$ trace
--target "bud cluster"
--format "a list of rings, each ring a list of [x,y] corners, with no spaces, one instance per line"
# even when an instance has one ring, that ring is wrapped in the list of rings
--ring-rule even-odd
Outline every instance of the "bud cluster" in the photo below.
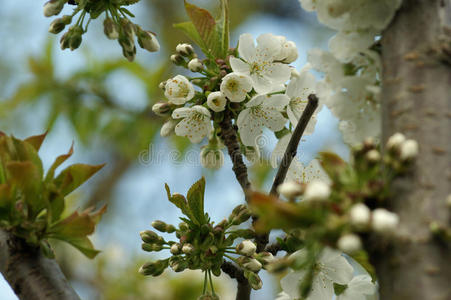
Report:
[[[77,21],[62,37],[60,41],[62,51],[67,48],[74,50],[78,48],[82,41],[82,35],[87,31],[91,20],[95,19],[104,13],[105,17],[103,24],[104,28],[104,33],[108,39],[117,40],[123,51],[123,55],[130,61],[134,60],[136,52],[135,40],[135,36],[140,47],[150,52],[155,52],[159,50],[160,46],[155,33],[144,30],[138,25],[131,22],[125,15],[134,16],[127,9],[121,6],[133,4],[138,1],[131,1],[125,0],[112,2],[103,0],[88,0],[75,2],[76,7],[71,15],[65,15],[52,21],[49,27],[49,32],[55,34],[62,32],[67,25],[71,24],[74,17],[79,14]],[[59,14],[68,0],[51,0],[44,4],[44,16],[51,17]],[[109,2],[104,4],[98,2]]]

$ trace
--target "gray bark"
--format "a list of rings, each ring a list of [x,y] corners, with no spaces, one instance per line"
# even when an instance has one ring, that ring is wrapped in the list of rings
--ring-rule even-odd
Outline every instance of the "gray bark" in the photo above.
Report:
[[[451,194],[451,26],[451,0],[405,0],[392,23],[383,34],[382,45],[383,77],[383,140],[396,132],[400,132],[413,139],[417,140],[420,146],[420,153],[411,173],[393,182],[392,191],[394,196],[389,207],[400,216],[399,237],[390,245],[375,252],[374,261],[380,282],[381,299],[417,299],[440,300],[451,299],[451,254],[449,242],[441,242],[432,235],[429,229],[430,222],[435,221],[445,226],[449,226],[450,218],[450,210],[446,203],[447,196]]]
[[[23,242],[0,228],[0,271],[9,284],[20,299],[29,300],[81,300],[69,284],[55,260],[46,258],[41,254],[39,249],[30,247]]]

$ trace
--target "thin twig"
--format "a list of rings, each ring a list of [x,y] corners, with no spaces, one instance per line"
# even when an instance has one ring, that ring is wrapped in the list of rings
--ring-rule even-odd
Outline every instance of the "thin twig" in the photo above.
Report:
[[[318,105],[318,99],[315,94],[310,94],[308,98],[308,102],[306,107],[302,114],[300,119],[293,133],[283,157],[275,178],[271,189],[270,194],[273,195],[278,196],[277,188],[285,179],[289,168],[293,159],[296,155],[298,146],[306,127]],[[264,233],[259,235],[256,239],[258,252],[263,251],[269,241],[269,233]],[[258,218],[254,217],[252,222],[255,223]]]
[[[318,106],[318,98],[313,94],[308,95],[308,102],[306,107],[295,129],[289,142],[280,165],[275,178],[271,189],[270,194],[278,196],[277,188],[280,184],[284,182],[286,176],[289,168],[293,159],[296,155],[298,146],[304,132],[314,112]]]

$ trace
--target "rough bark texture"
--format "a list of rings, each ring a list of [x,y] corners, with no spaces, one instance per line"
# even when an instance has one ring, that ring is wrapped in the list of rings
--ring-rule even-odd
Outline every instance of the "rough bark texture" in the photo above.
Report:
[[[29,300],[81,300],[69,284],[55,261],[44,257],[38,249],[32,249],[16,238],[3,230],[0,229],[0,271],[9,284],[20,299]]]
[[[451,192],[451,55],[451,13],[450,0],[405,0],[392,23],[383,35],[382,43],[383,75],[383,136],[385,141],[394,132],[402,132],[409,138],[417,140],[420,146],[420,153],[411,174],[394,182],[392,188],[394,198],[390,204],[392,210],[399,214],[400,218],[399,234],[401,238],[396,239],[392,245],[375,253],[374,261],[380,281],[381,299],[410,299],[447,300],[451,299],[451,253],[449,246],[434,239],[429,230],[429,223],[434,220],[444,225],[449,225],[450,211],[446,203],[446,198]]]

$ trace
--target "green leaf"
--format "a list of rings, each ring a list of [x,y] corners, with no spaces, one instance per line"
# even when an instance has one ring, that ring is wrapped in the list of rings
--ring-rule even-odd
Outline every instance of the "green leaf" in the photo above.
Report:
[[[171,195],[170,189],[168,185],[166,184],[165,183],[165,188],[167,192],[168,200],[176,206],[181,210],[183,214],[191,219],[193,218],[193,216],[191,212],[187,202],[184,196],[176,193]]]
[[[95,249],[91,241],[87,237],[75,238],[64,236],[60,236],[62,237],[53,237],[54,239],[58,239],[66,242],[70,244],[74,247],[76,248],[87,257],[91,259],[95,258],[98,253],[100,253],[100,251]]]
[[[104,164],[100,165],[75,164],[74,164],[68,167],[59,174],[53,181],[56,186],[63,196],[67,195],[77,188],[87,180],[104,166]]]
[[[58,156],[53,163],[46,174],[45,181],[48,182],[53,179],[55,170],[59,166],[70,157],[73,153],[73,142],[72,145],[68,153],[63,155]]]
[[[217,25],[217,29],[220,34],[221,38],[220,40],[221,44],[221,57],[224,58],[228,55],[227,54],[229,47],[230,31],[229,27],[230,27],[229,11],[229,7],[228,0],[220,0],[221,4],[221,18],[218,20]]]
[[[95,250],[91,242],[91,241],[86,237],[94,232],[96,224],[99,222],[101,216],[106,210],[106,205],[98,211],[93,213],[91,209],[88,209],[80,213],[76,211],[66,218],[52,225],[47,233],[47,237],[50,238],[62,240],[68,242],[79,250],[89,258],[94,258],[100,251]]]
[[[184,22],[182,23],[174,24],[173,27],[181,30],[196,44],[200,47],[204,54],[205,53],[208,57],[209,51],[208,46],[205,44],[198,32],[196,28],[192,22]]]
[[[195,219],[193,221],[200,225],[205,224],[206,220],[204,210],[204,203],[205,183],[205,179],[203,176],[201,179],[192,185],[187,194],[188,205],[192,214]]]

